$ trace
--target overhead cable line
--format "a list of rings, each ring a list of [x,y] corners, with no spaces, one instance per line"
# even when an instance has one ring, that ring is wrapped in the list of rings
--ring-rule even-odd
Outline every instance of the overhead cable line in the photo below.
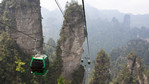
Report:
[[[24,35],[29,37],[34,40],[35,40],[35,47],[36,47],[35,50],[37,48],[36,45],[36,42],[39,41],[39,40],[32,37],[25,33],[21,31],[19,31],[13,27],[8,25],[9,24],[6,24],[0,21],[0,23],[4,25],[9,27],[10,28],[11,28],[20,33],[24,34]],[[54,48],[58,48],[56,46],[50,45],[47,43],[43,42],[43,44],[50,46]],[[65,52],[66,52],[66,51],[65,50]]]
[[[88,55],[90,58],[90,53],[89,42],[88,38],[87,25],[86,18],[85,9],[84,0],[82,0],[83,10],[84,19],[85,25],[84,24],[86,34],[87,44],[88,51]]]
[[[56,3],[63,16],[64,19],[64,13],[58,1],[56,0],[55,1]],[[72,28],[70,28],[71,33],[72,31],[73,36],[75,36],[75,34],[73,32]],[[66,22],[67,23],[68,23],[67,19]],[[70,26],[69,25],[69,27],[70,27]]]
[[[87,26],[86,16],[85,9],[84,0],[82,0],[83,10],[84,21],[85,22],[84,27],[84,29],[86,34],[87,44],[88,54],[89,55],[85,56],[85,58],[88,62],[90,65],[90,50],[88,37]],[[86,65],[85,66],[86,69],[83,81],[83,84],[88,84],[88,79],[89,75],[88,77],[89,72],[89,68],[88,64]]]
[[[0,24],[2,24],[10,28],[10,29],[14,29],[16,31],[23,34],[24,35],[29,37],[35,41],[39,41],[39,40],[25,33],[21,31],[19,31],[13,27],[9,25],[4,23],[1,21],[0,20]],[[48,44],[43,42],[43,44],[45,44],[52,47],[57,48],[55,46],[51,45]]]
[[[64,17],[64,14],[62,9],[60,5],[57,0],[55,0],[56,3],[62,14]]]
[[[11,26],[0,21],[0,23],[10,28],[14,29],[14,30],[27,36],[34,40],[36,40],[36,39],[25,33],[21,31],[19,31],[15,28]]]

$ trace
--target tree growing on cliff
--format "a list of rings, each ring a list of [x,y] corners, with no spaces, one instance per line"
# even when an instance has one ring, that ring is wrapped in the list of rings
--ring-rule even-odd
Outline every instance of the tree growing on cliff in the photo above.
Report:
[[[93,79],[91,80],[90,84],[109,84],[110,78],[110,71],[109,73],[110,63],[109,56],[107,55],[103,49],[101,49],[98,53],[96,59],[94,66],[95,66],[94,71]]]
[[[114,80],[114,84],[149,84],[144,82],[147,81],[146,78],[147,77],[144,73],[144,65],[143,67],[141,58],[139,58],[135,52],[131,52],[127,57],[127,63],[120,73],[119,74],[116,80],[115,82]]]

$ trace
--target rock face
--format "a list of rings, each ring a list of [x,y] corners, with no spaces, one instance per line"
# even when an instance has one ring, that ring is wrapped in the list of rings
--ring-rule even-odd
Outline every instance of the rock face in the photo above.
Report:
[[[10,33],[11,37],[15,39],[18,45],[24,50],[30,53],[34,53],[33,52],[35,45],[36,45],[37,49],[37,50],[42,51],[42,45],[43,41],[42,32],[41,15],[40,4],[40,0],[3,0],[1,8],[5,9],[3,11],[3,16],[2,18],[5,23],[18,30],[30,36],[27,36],[23,34],[12,29],[8,28],[8,32]],[[37,43],[35,44],[34,38],[38,40]]]
[[[122,71],[118,77],[117,81],[118,82],[114,84],[148,84],[149,83],[147,75],[145,73],[144,68],[141,62],[141,59],[138,57],[137,56],[135,53],[136,52],[132,52],[128,55],[127,60],[127,65],[126,66]]]
[[[135,55],[137,54],[132,53],[128,56],[127,61],[127,67],[130,73],[134,76],[136,76],[136,82],[137,80],[136,84],[148,84],[148,79],[144,72],[143,73],[144,70],[141,63],[140,59]],[[130,80],[131,80],[131,79],[130,78]]]
[[[64,77],[65,78],[69,80],[72,78],[71,75],[74,71],[75,70],[79,68],[82,54],[84,50],[83,49],[83,44],[85,40],[84,27],[84,22],[83,18],[82,7],[76,3],[70,3],[65,12],[65,19],[63,23],[63,26],[61,30],[60,36],[60,40],[61,44],[60,47],[62,51],[61,56],[62,56],[63,64],[63,70],[62,74]]]

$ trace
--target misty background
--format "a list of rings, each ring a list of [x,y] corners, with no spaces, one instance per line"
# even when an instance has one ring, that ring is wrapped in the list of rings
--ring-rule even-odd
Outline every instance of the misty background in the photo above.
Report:
[[[86,12],[88,29],[89,45],[90,43],[91,58],[93,59],[95,58],[97,53],[101,48],[105,50],[106,52],[110,53],[112,49],[126,45],[127,42],[132,39],[142,38],[146,39],[149,35],[148,33],[149,31],[149,14],[145,14],[141,15],[141,14],[136,15],[129,13],[123,13],[117,10],[100,10],[88,4],[86,6]],[[57,9],[49,11],[49,10],[43,7],[41,8],[42,13],[43,20],[42,21],[43,25],[43,29],[44,39],[46,43],[49,38],[53,38],[56,42],[59,38],[59,36],[60,30],[63,24],[63,17],[60,11]],[[87,50],[86,45],[86,43],[84,43],[85,54]]]

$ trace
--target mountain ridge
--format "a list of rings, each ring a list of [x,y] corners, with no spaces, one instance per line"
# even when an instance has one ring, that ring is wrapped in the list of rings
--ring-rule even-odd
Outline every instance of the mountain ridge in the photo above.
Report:
[[[63,16],[59,10],[58,9],[54,10],[51,11],[43,7],[41,7],[41,9],[43,20],[42,19],[43,26],[43,30],[45,38],[46,41],[49,37],[51,37],[56,41],[59,37],[60,29],[62,26],[63,20]],[[118,10],[100,10],[91,6],[87,4],[86,8],[87,22],[89,24],[90,24],[90,20],[97,20],[99,23],[100,19],[102,21],[106,21],[111,22],[111,21],[113,17],[118,18],[116,19],[120,22],[123,22],[123,18],[126,13],[119,12]],[[143,14],[143,15],[141,14],[137,15],[129,14],[131,18],[131,28],[135,28],[137,27],[139,28],[144,27],[149,28],[149,23],[148,25],[149,19],[149,14]],[[48,31],[52,32],[52,33],[51,35]],[[90,30],[90,27],[89,28]]]

